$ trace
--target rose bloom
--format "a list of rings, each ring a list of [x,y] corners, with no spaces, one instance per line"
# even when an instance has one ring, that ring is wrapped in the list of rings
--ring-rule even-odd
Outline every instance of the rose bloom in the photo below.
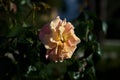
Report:
[[[66,22],[66,19],[62,21],[59,17],[59,16],[57,17],[52,21],[48,24],[47,24],[41,28],[39,35],[39,37],[41,41],[44,45],[47,50],[46,53],[46,59],[49,59],[56,62],[60,61],[61,62],[65,59],[71,58],[71,57],[74,52],[76,48],[78,43],[80,43],[80,39],[76,36],[74,32],[74,28],[72,24],[70,22]]]

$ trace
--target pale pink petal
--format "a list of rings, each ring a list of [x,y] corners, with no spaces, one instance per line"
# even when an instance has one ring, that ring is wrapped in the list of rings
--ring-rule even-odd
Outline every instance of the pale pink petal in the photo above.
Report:
[[[51,42],[50,40],[51,36],[51,32],[49,28],[48,24],[46,25],[45,26],[41,28],[39,35],[39,37],[40,39],[47,49],[50,49],[56,46],[56,44]]]
[[[49,50],[47,50],[46,57],[47,55],[49,59],[53,61],[58,61],[59,56],[58,56],[56,52],[56,48]]]
[[[15,14],[17,10],[17,7],[15,3],[11,2],[10,3],[10,11],[13,11]]]
[[[51,31],[49,27],[49,24],[48,24],[44,26],[43,26],[40,31],[39,36],[40,40],[44,38],[44,36],[51,33]]]

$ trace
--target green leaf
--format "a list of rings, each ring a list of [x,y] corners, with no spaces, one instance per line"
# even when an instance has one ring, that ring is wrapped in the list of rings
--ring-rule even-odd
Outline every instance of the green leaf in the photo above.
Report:
[[[16,37],[21,35],[22,33],[23,35],[24,30],[22,26],[21,27],[19,26],[14,26],[16,27],[12,27],[8,33],[7,37],[10,37],[8,38],[12,37]]]

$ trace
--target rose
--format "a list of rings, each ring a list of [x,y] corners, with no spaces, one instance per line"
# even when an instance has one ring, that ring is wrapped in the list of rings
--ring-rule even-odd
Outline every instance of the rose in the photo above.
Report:
[[[59,16],[57,17],[52,21],[48,24],[41,28],[39,35],[39,37],[41,41],[44,45],[47,50],[46,55],[46,59],[49,59],[56,62],[58,61],[62,61],[61,62],[65,59],[71,58],[71,57],[74,52],[76,48],[78,43],[80,43],[80,39],[76,36],[74,32],[74,28],[72,24],[70,22],[66,22],[66,20],[64,20],[62,21],[59,17]]]

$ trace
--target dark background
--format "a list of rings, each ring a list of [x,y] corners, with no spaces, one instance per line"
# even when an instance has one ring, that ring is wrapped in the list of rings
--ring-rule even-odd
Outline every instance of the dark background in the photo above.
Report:
[[[107,27],[107,31],[106,34],[102,35],[102,45],[101,45],[103,53],[102,59],[99,61],[96,67],[98,80],[119,80],[120,78],[119,76],[120,72],[120,49],[119,51],[120,47],[120,0],[94,0],[95,1],[95,5],[92,3],[91,7],[92,6],[91,9],[93,12],[97,12],[96,13],[102,21],[106,23]],[[94,10],[93,8],[95,6]],[[90,0],[92,1],[94,1],[92,0]]]

